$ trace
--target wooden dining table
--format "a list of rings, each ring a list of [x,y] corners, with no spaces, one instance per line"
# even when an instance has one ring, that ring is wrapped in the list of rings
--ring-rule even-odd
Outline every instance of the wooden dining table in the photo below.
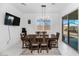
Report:
[[[43,34],[43,35],[47,33],[46,31],[37,31],[36,34]]]

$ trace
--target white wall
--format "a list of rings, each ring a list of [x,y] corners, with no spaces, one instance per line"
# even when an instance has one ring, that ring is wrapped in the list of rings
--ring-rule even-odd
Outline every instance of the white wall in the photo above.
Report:
[[[4,25],[4,18],[5,18],[5,14],[7,12],[19,17],[22,19],[22,16],[21,15],[23,14],[18,10],[12,6],[11,4],[7,4],[5,3],[5,4],[0,4],[0,51],[1,51],[13,45],[14,44],[18,42],[18,40],[20,40],[20,31],[21,31],[21,26],[10,26],[9,27],[5,25]],[[10,40],[9,40],[9,32],[8,32],[8,28],[10,30]],[[22,21],[22,20],[21,21]],[[9,42],[8,41],[9,41]],[[8,43],[7,42],[8,42]]]
[[[59,49],[62,55],[79,55],[79,53],[76,51],[74,49],[67,45],[68,45],[62,42],[62,40],[60,41],[60,43],[59,43]],[[63,16],[79,8],[78,7],[79,7],[79,4],[76,3],[72,3],[67,6],[66,8],[64,8],[64,10],[62,11],[62,13],[61,13],[61,18],[62,18],[62,16]],[[62,19],[61,19],[61,22],[62,22]],[[61,23],[62,26],[62,23]],[[63,39],[61,38],[61,39]]]
[[[35,30],[35,28],[33,26],[37,25],[33,23],[33,20],[35,20],[42,17],[41,15],[43,14],[39,14],[35,13],[36,14],[32,13],[33,14],[29,13],[31,14],[26,14],[24,15],[25,19],[23,20],[26,20],[22,23],[25,24],[22,26],[25,26],[27,30],[28,35],[30,33],[35,33],[37,31],[39,30]],[[51,30],[49,31],[47,32],[51,34],[58,32],[60,32],[60,28],[61,24],[60,26],[61,22],[60,24],[59,14],[56,13],[52,14],[47,14],[45,15],[50,17],[48,18],[52,20],[51,23]],[[28,19],[31,19],[31,24],[28,24]]]

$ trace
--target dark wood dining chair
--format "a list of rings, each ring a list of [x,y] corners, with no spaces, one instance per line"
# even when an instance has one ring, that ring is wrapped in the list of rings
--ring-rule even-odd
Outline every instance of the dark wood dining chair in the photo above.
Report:
[[[45,39],[49,36],[48,35],[44,35],[43,38],[40,39],[40,52],[42,52],[42,50],[46,50],[48,54],[48,48],[49,50],[48,45],[48,39]]]
[[[37,50],[39,54],[39,40],[36,39],[36,36],[38,35],[32,35],[34,36],[30,37],[30,42],[31,46],[30,44],[31,54],[33,50]]]
[[[57,32],[55,36],[54,33],[51,37],[49,44],[50,49],[53,48],[58,48],[58,41],[60,33]]]
[[[51,37],[49,41],[49,49],[50,49],[55,47],[56,46],[52,44],[54,44],[56,39],[56,35],[55,34],[51,34]]]
[[[56,34],[56,38],[57,37],[55,42],[57,43],[57,49],[58,47],[58,41],[60,33],[58,31]]]
[[[28,36],[29,35],[25,36],[25,46],[26,48],[30,48],[30,38],[29,40]]]
[[[22,47],[23,48],[27,48],[25,47],[29,46],[29,42],[28,37],[24,34],[26,33],[22,33],[19,35],[21,35]]]

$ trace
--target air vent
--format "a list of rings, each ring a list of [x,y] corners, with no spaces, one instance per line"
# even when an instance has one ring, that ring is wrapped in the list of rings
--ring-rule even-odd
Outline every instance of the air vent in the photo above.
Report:
[[[46,5],[41,5],[41,7],[46,7]]]
[[[55,5],[55,3],[51,3],[51,5]]]
[[[26,6],[26,3],[21,3],[21,5]]]

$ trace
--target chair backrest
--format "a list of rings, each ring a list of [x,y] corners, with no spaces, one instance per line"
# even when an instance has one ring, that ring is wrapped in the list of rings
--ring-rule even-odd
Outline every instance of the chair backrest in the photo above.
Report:
[[[25,33],[22,33],[20,34],[22,38],[25,37]]]
[[[22,33],[26,33],[24,34],[27,35],[26,30],[26,28],[22,28]]]
[[[59,37],[60,33],[58,31],[56,34],[57,39],[59,39]]]
[[[47,43],[48,41],[47,37],[48,39],[48,35],[42,35],[43,38],[41,38],[41,43]]]
[[[34,34],[29,34],[28,37],[31,38],[35,38],[37,36]]]
[[[36,36],[38,35],[33,34],[29,34],[31,35],[28,35],[30,39],[31,44],[32,42],[36,42]]]
[[[44,35],[44,38],[48,38],[49,36],[48,35]]]
[[[21,36],[21,40],[24,41],[27,39],[24,37],[26,37],[25,33],[21,33],[20,36]]]
[[[51,38],[55,37],[56,35],[55,34],[51,34]]]
[[[41,38],[48,38],[50,36],[46,35],[40,35]]]
[[[41,34],[39,33],[41,32],[36,32],[37,35]]]

